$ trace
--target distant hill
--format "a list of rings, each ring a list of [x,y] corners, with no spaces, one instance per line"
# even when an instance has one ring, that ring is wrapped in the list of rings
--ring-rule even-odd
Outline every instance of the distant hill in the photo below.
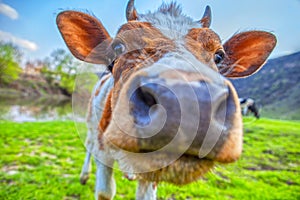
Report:
[[[259,72],[252,76],[247,78],[235,80],[232,81],[235,86],[240,97],[250,97],[255,99],[261,107],[261,111],[264,117],[278,118],[285,119],[293,119],[300,120],[300,52],[298,52],[293,54],[269,60],[263,68]]]

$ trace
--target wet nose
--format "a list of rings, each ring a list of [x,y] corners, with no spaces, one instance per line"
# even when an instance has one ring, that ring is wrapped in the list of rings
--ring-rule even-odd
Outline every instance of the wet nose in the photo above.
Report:
[[[159,79],[155,80],[151,80],[143,80],[133,94],[131,100],[135,112],[133,112],[135,121],[138,125],[144,126],[151,122],[151,117],[160,117],[159,115],[153,116],[148,115],[150,111],[155,112],[155,108],[159,105],[164,109],[167,116],[166,120],[175,123],[181,119],[182,110],[185,109],[184,112],[194,113],[197,108],[201,114],[201,120],[204,122],[209,121],[213,117],[220,118],[220,113],[226,111],[226,101],[228,100],[229,92],[228,87],[210,83],[203,81],[196,81],[188,83],[184,83],[180,82],[171,84]]]
[[[181,80],[174,80],[159,78],[137,77],[132,83],[134,86],[128,94],[129,96],[130,114],[133,118],[136,132],[134,136],[137,140],[137,145],[140,152],[164,151],[167,153],[174,153],[178,155],[186,154],[192,156],[212,159],[216,158],[222,146],[226,143],[231,131],[235,126],[234,117],[239,110],[236,101],[236,94],[232,86],[224,78],[224,82],[220,81],[218,83],[201,79],[191,81]]]

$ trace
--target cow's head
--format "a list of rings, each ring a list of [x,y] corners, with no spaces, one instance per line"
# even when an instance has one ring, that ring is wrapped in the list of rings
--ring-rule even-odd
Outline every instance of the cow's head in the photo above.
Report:
[[[213,166],[214,162],[229,163],[238,159],[242,150],[242,123],[240,107],[236,92],[228,78],[237,78],[249,76],[259,70],[275,46],[276,38],[271,33],[260,31],[251,31],[239,33],[235,35],[223,44],[217,34],[209,28],[211,20],[211,12],[208,6],[202,20],[196,21],[182,14],[181,9],[174,3],[163,5],[155,12],[142,15],[137,12],[131,0],[126,10],[127,22],[121,26],[114,39],[110,36],[100,21],[94,17],[80,12],[66,11],[59,14],[57,18],[57,24],[67,45],[74,56],[87,62],[106,65],[114,77],[114,86],[109,96],[104,120],[110,123],[100,123],[100,128],[103,132],[104,140],[124,171],[139,173],[142,178],[153,181],[165,181],[179,184],[183,184],[196,180]]]

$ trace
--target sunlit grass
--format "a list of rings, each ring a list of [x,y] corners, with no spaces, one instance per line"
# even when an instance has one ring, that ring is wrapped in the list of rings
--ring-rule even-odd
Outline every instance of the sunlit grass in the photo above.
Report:
[[[241,159],[234,164],[224,165],[218,165],[213,171],[197,182],[181,187],[163,183],[158,186],[158,199],[300,199],[300,194],[300,122],[271,120],[267,119],[254,120],[254,118],[244,118],[245,128],[243,153]],[[72,122],[22,123],[0,122],[0,142],[1,158],[0,163],[1,171],[0,176],[1,184],[0,199],[62,199],[66,200],[73,199],[94,199],[94,177],[93,173],[86,186],[79,185],[79,175],[85,153],[83,145]],[[121,172],[116,171],[117,187],[116,199],[135,199],[136,182],[129,181],[123,177]]]

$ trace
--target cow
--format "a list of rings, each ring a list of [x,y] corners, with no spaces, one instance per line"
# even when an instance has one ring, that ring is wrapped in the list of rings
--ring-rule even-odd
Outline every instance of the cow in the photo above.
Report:
[[[115,181],[113,177],[114,162],[117,162],[119,167],[128,178],[137,178],[138,184],[136,195],[136,199],[156,199],[157,183],[166,182],[178,185],[184,185],[195,181],[211,170],[216,163],[230,163],[235,161],[239,158],[242,151],[242,141],[243,129],[240,105],[236,91],[230,81],[231,78],[240,78],[250,76],[261,68],[276,45],[276,37],[271,33],[257,30],[237,33],[223,44],[219,36],[210,28],[211,20],[211,10],[208,5],[201,20],[194,20],[183,13],[181,7],[175,2],[162,4],[156,11],[143,14],[138,13],[134,5],[134,0],[129,0],[126,10],[127,22],[120,26],[116,36],[112,38],[101,22],[94,16],[81,12],[69,10],[58,14],[56,22],[62,36],[68,48],[75,57],[85,62],[107,66],[108,73],[102,76],[96,85],[91,97],[87,119],[88,133],[86,143],[87,153],[81,176],[81,182],[85,183],[88,177],[90,157],[94,155],[97,167],[96,177],[95,199],[113,199],[116,193]]]
[[[249,111],[253,113],[256,118],[259,119],[260,117],[260,115],[259,110],[255,101],[251,98],[239,98],[239,100],[242,112],[242,115],[247,115]]]

